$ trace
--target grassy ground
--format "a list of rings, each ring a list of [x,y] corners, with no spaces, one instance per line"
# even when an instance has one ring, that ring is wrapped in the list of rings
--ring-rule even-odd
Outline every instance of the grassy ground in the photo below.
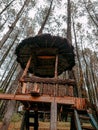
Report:
[[[70,130],[69,125],[69,123],[59,122],[58,121],[57,129],[60,130]],[[39,122],[39,130],[49,130],[49,127],[50,123],[48,122]],[[19,122],[14,122],[16,123],[12,122],[9,127],[9,130],[20,130],[20,127],[21,123]],[[33,130],[33,128],[30,129]]]
[[[20,130],[21,123],[22,117],[20,114],[15,113],[12,118],[12,120],[9,127],[9,130]],[[57,122],[57,129],[60,130],[70,130],[70,123],[68,122]],[[45,122],[39,121],[39,130],[49,130],[50,124],[50,122]],[[0,122],[0,127],[2,124],[2,122]],[[32,130],[33,130],[33,128],[29,129]]]
[[[13,116],[8,130],[20,130],[22,118],[22,115],[18,113],[14,113],[14,115]],[[57,130],[70,130],[70,123],[68,122],[57,122]],[[49,130],[50,124],[50,122],[46,121],[48,122],[45,122],[39,121],[39,129],[37,130]],[[88,126],[86,125],[90,126],[90,124],[84,123],[81,125]],[[2,123],[1,121],[0,124],[0,128],[2,124]],[[33,130],[32,126],[30,130]]]
[[[70,127],[69,123],[62,122],[58,122],[57,127],[58,130],[70,130],[70,128],[69,125]],[[20,130],[21,122],[22,121],[18,122],[11,122],[8,130]],[[49,127],[50,123],[48,122],[39,122],[39,130],[49,130]],[[0,123],[0,127],[1,125],[3,123]],[[30,129],[33,130],[33,128]]]

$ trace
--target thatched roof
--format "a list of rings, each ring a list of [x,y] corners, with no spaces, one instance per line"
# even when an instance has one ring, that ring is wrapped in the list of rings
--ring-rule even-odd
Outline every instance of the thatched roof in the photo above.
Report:
[[[41,34],[43,35],[38,35],[34,37],[30,37],[26,39],[25,39],[17,46],[16,50],[17,60],[20,64],[23,69],[25,69],[26,65],[27,62],[30,56],[32,56],[31,65],[30,63],[29,71],[30,73],[34,73],[36,76],[45,77],[52,77],[54,76],[55,66],[55,57],[57,53],[58,55],[58,60],[59,58],[58,67],[58,74],[60,74],[65,71],[67,70],[71,70],[72,68],[75,64],[74,54],[73,47],[68,41],[66,38],[64,38],[57,36],[53,36],[49,34]]]

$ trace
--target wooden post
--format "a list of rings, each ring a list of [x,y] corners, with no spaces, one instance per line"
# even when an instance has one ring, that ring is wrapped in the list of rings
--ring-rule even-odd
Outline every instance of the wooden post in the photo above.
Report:
[[[58,55],[56,55],[55,68],[55,78],[57,78],[58,74]]]
[[[21,78],[24,78],[22,77],[26,76],[28,69],[30,65],[31,59],[32,58],[31,55],[28,61],[25,69]]]
[[[29,127],[29,110],[26,110],[26,114],[25,112],[26,116],[25,120],[26,126],[26,130],[30,130]]]
[[[34,122],[34,130],[38,130],[38,125],[39,127],[38,122],[38,110],[35,110],[34,113],[35,113]]]
[[[39,127],[38,120],[38,107],[36,103],[34,110],[34,130],[38,130],[38,125]]]
[[[30,65],[31,59],[31,55],[28,61],[25,69],[22,75],[21,79],[23,79],[24,76],[26,76],[28,69]],[[22,93],[25,93],[26,91],[26,83],[23,83],[22,89]]]
[[[57,130],[57,103],[56,102],[52,102],[51,105],[51,117],[50,126],[50,130]]]
[[[54,98],[54,99],[52,103],[51,104],[51,117],[50,126],[50,130],[57,130],[57,103],[55,101],[56,92],[57,84],[55,84],[54,87],[54,96],[53,94]],[[54,74],[55,79],[57,79],[58,73],[58,55],[56,55],[55,68],[55,76]]]

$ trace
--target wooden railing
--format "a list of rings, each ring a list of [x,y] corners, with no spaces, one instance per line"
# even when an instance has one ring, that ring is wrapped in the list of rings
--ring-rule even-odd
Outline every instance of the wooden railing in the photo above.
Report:
[[[21,93],[28,94],[29,94],[33,92],[37,92],[40,94],[38,95],[42,95],[45,94],[43,95],[56,96],[74,96],[73,93],[74,93],[73,91],[73,87],[74,81],[72,80],[66,80],[56,79],[58,80],[51,78],[37,78],[39,77],[35,78],[37,77],[29,78],[25,77],[25,78],[20,80],[20,85],[17,91],[17,93],[23,94]]]

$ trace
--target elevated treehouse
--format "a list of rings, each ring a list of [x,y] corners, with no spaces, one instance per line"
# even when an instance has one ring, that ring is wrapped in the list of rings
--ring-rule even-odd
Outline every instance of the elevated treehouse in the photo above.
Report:
[[[71,130],[82,130],[82,128],[78,115],[78,111],[84,111],[88,114],[87,110],[86,99],[84,98],[80,98],[76,97],[75,92],[76,91],[75,82],[73,79],[66,79],[60,78],[60,75],[67,70],[71,70],[72,68],[75,64],[75,59],[74,50],[73,46],[69,43],[67,39],[61,37],[55,36],[53,36],[49,34],[43,34],[41,35],[36,35],[38,36],[28,38],[24,40],[17,46],[16,50],[17,60],[20,64],[24,71],[23,72],[22,76],[19,81],[19,85],[17,89],[15,94],[0,94],[0,99],[17,100],[21,102],[24,106],[25,111],[25,117],[22,124],[21,130],[24,130],[25,126],[27,130],[29,130],[30,126],[34,126],[34,130],[38,130],[38,111],[51,111],[50,118],[50,130],[57,130],[57,112],[58,106],[65,105],[65,110],[67,113],[70,112],[72,113],[71,120]],[[30,110],[34,110],[35,115],[33,115],[34,119],[34,123],[30,123],[29,121],[30,115]],[[89,118],[91,118],[94,130],[98,129],[98,126],[92,116]],[[59,110],[60,112],[60,107]],[[90,130],[90,126],[89,129]]]

